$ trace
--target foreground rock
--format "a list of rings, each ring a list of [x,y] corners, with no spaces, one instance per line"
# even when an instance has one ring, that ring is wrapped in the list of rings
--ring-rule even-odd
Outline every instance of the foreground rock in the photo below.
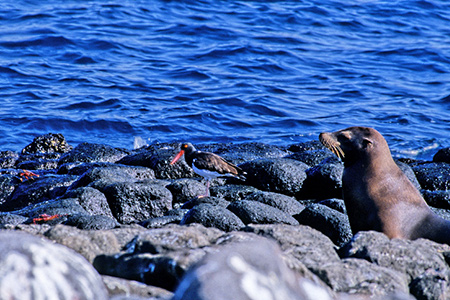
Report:
[[[82,255],[103,277],[110,299],[187,299],[194,296],[200,299],[217,299],[221,294],[233,299],[249,299],[257,290],[259,295],[271,295],[276,299],[337,299],[445,299],[449,292],[449,247],[424,240],[411,241],[389,240],[381,233],[363,232],[352,238],[344,203],[340,198],[342,163],[316,141],[284,147],[271,146],[259,143],[198,145],[199,149],[219,153],[248,172],[247,181],[220,179],[212,180],[209,197],[196,197],[204,193],[205,183],[183,162],[172,166],[168,163],[179,150],[176,143],[157,144],[136,150],[117,149],[106,145],[83,143],[74,148],[67,144],[63,136],[54,133],[37,138],[19,154],[6,150],[0,154],[0,222],[0,234],[25,232],[67,247],[68,256],[76,255],[69,248]],[[421,191],[433,210],[445,218],[450,218],[447,151],[442,151],[433,162],[402,160],[398,163],[410,179]],[[54,275],[62,270],[53,270],[53,263],[39,271],[52,269]]]
[[[0,231],[0,275],[1,299],[65,299],[69,300],[76,299],[100,299],[108,299],[107,293],[100,276],[88,261],[72,250],[25,233],[12,231]]]

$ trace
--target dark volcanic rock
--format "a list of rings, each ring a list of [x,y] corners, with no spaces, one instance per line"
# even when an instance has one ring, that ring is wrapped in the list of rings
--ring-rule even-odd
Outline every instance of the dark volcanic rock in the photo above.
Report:
[[[338,199],[332,198],[334,199],[328,199],[320,201],[319,204],[321,204],[327,206],[344,214],[346,214],[346,209],[345,204],[343,199]]]
[[[429,205],[434,207],[441,208],[450,209],[450,190],[439,190],[435,191],[421,190],[421,192],[425,200]]]
[[[127,223],[135,221],[141,221],[150,218],[163,216],[165,212],[172,208],[172,195],[166,187],[156,181],[143,181],[139,182],[122,182],[111,184],[105,188],[104,192],[108,200],[109,205],[113,214],[118,221],[122,223]]]
[[[61,198],[77,198],[80,205],[91,215],[102,215],[108,217],[113,218],[113,216],[105,195],[98,190],[91,187],[82,187],[77,189],[67,191]]]
[[[68,144],[64,136],[60,134],[49,133],[49,134],[42,135],[34,138],[32,143],[28,145],[22,150],[22,154],[46,153],[65,153],[72,150],[74,148]]]
[[[147,179],[153,179],[155,178],[153,170],[144,167],[128,166],[120,165],[116,164],[112,164],[104,167],[95,167],[87,171],[81,176],[78,179],[69,189],[74,189],[85,186],[90,185],[95,188],[102,189],[108,185],[118,182],[133,182],[138,180]]]
[[[42,176],[35,179],[25,181],[17,186],[9,199],[4,202],[0,207],[0,210],[5,211],[10,211],[47,200],[56,198],[64,194],[67,188],[79,177],[67,175],[54,175],[52,176]]]
[[[220,206],[225,208],[231,203],[221,198],[213,197],[201,197],[199,198],[194,198],[184,204],[181,208],[186,209],[190,209],[198,205],[206,203],[211,204],[215,206]]]
[[[289,151],[296,152],[314,151],[319,150],[329,150],[318,140],[311,140],[313,141],[302,142],[302,143],[290,145],[288,148]]]
[[[189,211],[184,217],[180,223],[181,225],[193,223],[198,223],[203,225],[206,227],[214,227],[227,232],[229,231],[238,230],[246,225],[234,214],[230,211],[223,207],[219,206],[215,206],[210,204],[205,203],[196,206]]]
[[[19,181],[17,177],[11,174],[2,174],[4,175],[0,175],[0,205],[7,201],[10,197],[14,191]]]
[[[28,218],[24,216],[19,215],[10,213],[0,213],[0,224],[8,224],[15,225],[24,223]]]
[[[16,163],[17,160],[19,156],[18,153],[11,151],[0,151],[0,169],[13,168]]]
[[[313,204],[306,207],[296,218],[300,224],[307,225],[318,230],[330,238],[336,245],[341,246],[350,240],[352,236],[352,233],[347,215],[341,213],[322,204]]]
[[[244,200],[248,200],[260,202],[271,206],[277,208],[286,213],[290,215],[295,215],[300,213],[305,207],[300,203],[293,197],[287,196],[282,194],[270,192],[258,191],[246,196]]]
[[[78,254],[68,248],[22,232],[2,231],[0,235],[0,263],[2,270],[0,277],[0,286],[2,286],[2,298],[31,300],[36,298],[51,299],[57,298],[70,300],[75,299],[85,300],[98,299],[109,299],[100,276],[88,262]]]
[[[275,243],[266,239],[260,239],[248,242],[233,243],[223,247],[219,252],[209,254],[186,274],[175,293],[173,300],[188,300],[192,299],[205,300],[228,299],[260,299],[264,296],[268,299],[312,299],[319,294],[323,297],[331,299],[333,296],[326,290],[305,279],[301,279],[290,269],[286,265],[281,256],[281,252]]]
[[[219,186],[215,186],[210,188],[210,192],[211,196],[219,197],[231,202],[234,201],[242,200],[251,194],[258,191],[257,189],[251,186],[243,185],[229,184],[225,184],[227,185]]]
[[[206,188],[205,184],[196,179],[186,178],[182,178],[184,179],[179,179],[175,180],[169,185],[167,187],[171,192],[173,196],[173,203],[184,203],[196,197],[205,193]]]
[[[330,158],[335,158],[334,154],[332,153],[328,150],[309,150],[307,151],[297,152],[286,157],[292,159],[300,161],[310,166],[314,166],[319,164],[320,163],[325,159]]]
[[[173,293],[161,288],[147,285],[137,281],[123,279],[121,278],[103,275],[103,281],[108,291],[111,300],[169,300],[173,297]]]
[[[322,200],[332,198],[337,198],[342,197],[342,176],[344,168],[343,164],[335,158],[331,157],[321,162],[320,164],[306,170],[307,178],[304,183],[304,190],[296,197],[303,199],[313,199]]]
[[[198,150],[215,153],[219,155],[225,159],[235,164],[239,164],[248,161],[264,158],[281,158],[291,153],[284,148],[266,144],[254,142],[256,143],[243,143],[239,144],[229,143],[220,143],[205,145],[197,145]]]
[[[430,163],[420,164],[413,167],[413,169],[420,184],[423,189],[434,191],[435,190],[450,190],[450,164],[439,162],[437,163]]]
[[[116,162],[122,158],[130,153],[128,150],[116,148],[106,145],[101,144],[85,143],[80,144],[71,151],[63,155],[60,159],[58,163],[60,165],[71,162]]]
[[[32,218],[38,218],[42,215],[46,215],[50,216],[57,215],[63,216],[82,215],[89,215],[80,204],[79,206],[78,199],[67,198],[69,199],[59,199],[46,201],[35,204],[30,205],[26,207],[13,212],[18,214]]]
[[[227,208],[232,212],[238,216],[245,224],[253,223],[262,224],[272,224],[281,223],[293,225],[298,225],[298,221],[288,214],[276,208],[266,204],[255,201],[244,200],[240,201],[236,201],[230,204]]]
[[[189,166],[185,163],[184,159],[182,159],[174,165],[170,165],[171,161],[179,151],[179,145],[174,143],[168,144],[160,144],[152,145],[146,148],[138,150],[134,153],[121,159],[118,163],[127,165],[142,166],[148,167],[154,170],[156,178],[161,179],[170,179],[189,178],[197,176]]]
[[[302,190],[303,183],[306,178],[306,171],[310,166],[298,161],[290,159],[279,158],[277,159],[259,159],[241,164],[240,167],[247,172],[247,179],[246,183],[251,185],[259,189],[267,191],[276,192],[288,195],[296,195]]]
[[[418,299],[425,299],[429,300],[438,299],[447,299],[450,294],[450,287],[449,283],[450,277],[450,270],[435,270],[431,269],[426,271],[418,277],[411,282],[410,287],[411,294],[412,294]]]
[[[450,148],[445,148],[441,149],[434,155],[433,160],[435,162],[444,162],[450,164]]]
[[[102,215],[76,215],[68,218],[64,223],[66,225],[74,226],[80,229],[93,230],[104,230],[114,228],[120,224],[113,218]]]

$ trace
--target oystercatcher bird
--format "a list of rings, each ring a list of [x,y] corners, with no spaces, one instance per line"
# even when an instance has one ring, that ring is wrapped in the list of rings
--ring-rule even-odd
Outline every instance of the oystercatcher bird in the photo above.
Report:
[[[213,153],[196,150],[194,146],[190,143],[182,143],[180,152],[173,158],[170,164],[172,165],[180,159],[184,155],[186,163],[192,168],[195,173],[205,178],[207,183],[205,195],[198,196],[200,197],[209,197],[209,192],[210,180],[219,177],[230,177],[237,178],[241,180],[245,180],[245,172],[237,166],[227,161],[218,155]]]

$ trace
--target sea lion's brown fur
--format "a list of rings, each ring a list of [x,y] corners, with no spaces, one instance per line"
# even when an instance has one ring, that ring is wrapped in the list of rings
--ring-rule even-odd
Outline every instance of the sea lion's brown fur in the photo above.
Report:
[[[344,162],[344,171],[342,180],[343,188],[343,195],[351,227],[354,234],[360,231],[374,230],[382,232],[391,238],[413,239],[426,238],[441,243],[450,244],[450,222],[438,217],[428,206],[419,192],[399,168],[392,158],[387,142],[379,132],[374,129],[365,127],[352,127],[331,133],[321,133],[319,137],[320,141]]]

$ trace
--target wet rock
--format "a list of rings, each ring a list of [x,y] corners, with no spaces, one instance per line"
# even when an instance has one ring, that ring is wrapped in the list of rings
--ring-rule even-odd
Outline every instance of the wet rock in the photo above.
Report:
[[[370,263],[364,260],[352,258],[348,258],[338,262],[334,262],[322,265],[315,271],[317,275],[335,291],[338,292],[352,294],[360,294],[372,297],[387,295],[396,291],[400,291],[404,293],[408,293],[408,281],[406,275],[396,271]]]
[[[180,223],[180,225],[195,223],[201,224],[206,227],[214,227],[221,230],[228,232],[229,231],[238,230],[246,225],[234,214],[230,211],[223,207],[219,206],[215,206],[210,204],[204,203],[205,204],[200,204],[191,209],[184,217]]]
[[[52,299],[57,295],[58,299],[100,299],[108,299],[107,293],[100,276],[85,259],[73,251],[65,247],[25,233],[9,231],[1,231],[0,236],[0,262],[1,268],[0,283],[3,297],[10,299],[35,299],[36,294],[43,299]]]
[[[445,148],[441,149],[434,155],[433,160],[435,162],[444,162],[450,164],[450,148]]]
[[[28,206],[19,210],[14,211],[14,213],[18,214],[32,218],[38,218],[42,215],[52,216],[56,215],[65,216],[65,217],[75,215],[89,215],[84,208],[79,204],[77,199],[67,198],[69,199],[60,199],[50,200],[31,205]],[[62,219],[59,221],[63,221]]]
[[[289,151],[296,152],[314,151],[319,150],[327,150],[327,148],[318,140],[311,140],[313,141],[309,141],[291,145],[288,148]]]
[[[88,171],[89,170],[94,168],[109,167],[115,166],[115,164],[107,162],[90,162],[86,163],[82,162],[69,162],[71,163],[67,163],[60,165],[57,169],[57,174],[81,175]]]
[[[430,269],[437,270],[447,270],[448,266],[442,253],[450,250],[450,246],[433,242],[425,239],[419,239],[414,241],[395,239],[390,240],[388,237],[381,233],[373,231],[357,233],[351,241],[341,249],[341,253],[343,257],[350,257],[361,258],[380,266],[392,269],[407,275],[410,281],[414,280],[426,271]]]
[[[344,168],[343,164],[335,158],[331,157],[321,162],[320,164],[306,170],[307,178],[304,183],[304,188],[301,193],[296,197],[303,199],[313,199],[322,200],[332,198],[337,198],[342,197],[342,176]]]
[[[450,190],[439,190],[435,191],[421,190],[422,195],[427,203],[431,206],[438,208],[450,209]]]
[[[241,201],[236,201],[230,204],[227,208],[236,215],[246,224],[252,223],[263,224],[273,224],[280,223],[294,225],[298,225],[298,221],[288,214],[282,211],[277,208],[255,201],[243,200]]]
[[[0,151],[0,169],[3,169],[10,168],[14,167],[19,156],[18,153],[11,151],[7,150],[9,151]]]
[[[347,215],[341,213],[322,204],[313,204],[306,207],[296,218],[300,224],[311,226],[311,227],[320,231],[332,240],[336,245],[341,246],[348,242],[353,236]]]
[[[241,164],[240,167],[247,172],[247,178],[246,183],[264,191],[276,192],[292,196],[300,193],[305,179],[306,179],[306,171],[310,166],[298,161],[290,159],[279,158],[277,159],[259,159]]]
[[[47,200],[56,198],[64,194],[67,188],[79,177],[67,175],[43,176],[30,180],[25,181],[17,186],[14,190],[9,199],[7,199],[4,203],[0,205],[0,210],[5,211],[10,211]]]
[[[71,151],[63,155],[60,159],[58,163],[60,165],[71,162],[109,162],[113,163],[118,161],[130,153],[130,151],[123,149],[115,148],[107,145],[90,143],[81,143]]]
[[[173,300],[192,299],[206,300],[225,299],[245,299],[266,297],[272,299],[311,299],[319,297],[332,298],[328,291],[316,285],[309,280],[300,278],[291,270],[285,264],[281,257],[281,253],[276,244],[266,239],[261,239],[257,241],[236,243],[222,247],[221,251],[207,255],[204,259],[193,267],[184,277],[174,295]]]
[[[35,160],[31,160],[25,161],[18,163],[16,167],[19,169],[34,170],[51,170],[56,169],[58,165],[58,161],[55,159],[39,159]]]
[[[166,211],[172,209],[172,195],[166,187],[156,181],[142,181],[140,182],[121,182],[112,184],[106,187],[103,191],[108,200],[109,205],[114,216],[120,223],[128,223],[136,221],[140,221],[151,218],[163,216]]]
[[[91,187],[82,187],[77,189],[67,191],[61,198],[65,199],[66,198],[77,198],[80,205],[85,209],[88,214],[93,215],[102,215],[113,219],[113,216],[105,195],[98,190]]]
[[[129,280],[124,279],[110,276],[103,275],[102,278],[106,288],[110,297],[118,297],[123,296],[127,298],[110,298],[110,300],[120,300],[118,299],[126,300],[150,299],[149,298],[156,300],[167,300],[172,299],[173,293],[161,288],[147,285],[137,281]],[[133,298],[138,297],[140,298]]]
[[[171,192],[173,196],[174,203],[184,203],[196,197],[205,193],[206,188],[205,184],[196,179],[186,178],[182,178],[184,179],[179,179],[175,180],[169,185],[167,187]]]
[[[251,194],[258,191],[259,190],[251,186],[234,184],[225,184],[227,185],[219,186],[214,186],[210,188],[210,192],[211,196],[222,198],[226,200],[231,202],[234,201],[242,200]]]
[[[420,164],[413,167],[413,169],[420,184],[423,189],[432,191],[437,190],[450,190],[450,164],[440,162],[430,163]]]
[[[64,223],[65,225],[74,226],[80,229],[93,230],[104,230],[114,228],[120,224],[113,218],[102,215],[76,215],[68,218]]]
[[[301,204],[293,197],[292,197],[277,193],[260,191],[258,191],[253,193],[246,196],[244,200],[248,200],[260,202],[271,206],[277,208],[286,213],[292,216],[300,213],[305,207]]]
[[[22,150],[22,154],[46,153],[65,153],[70,151],[74,148],[68,144],[64,136],[61,134],[47,133],[49,134],[42,135],[34,138],[33,141]]]
[[[212,205],[226,208],[230,203],[230,202],[225,200],[221,198],[213,197],[202,197],[198,198],[195,198],[185,203],[181,208],[186,209],[190,209],[198,205],[205,203],[210,204]]]

